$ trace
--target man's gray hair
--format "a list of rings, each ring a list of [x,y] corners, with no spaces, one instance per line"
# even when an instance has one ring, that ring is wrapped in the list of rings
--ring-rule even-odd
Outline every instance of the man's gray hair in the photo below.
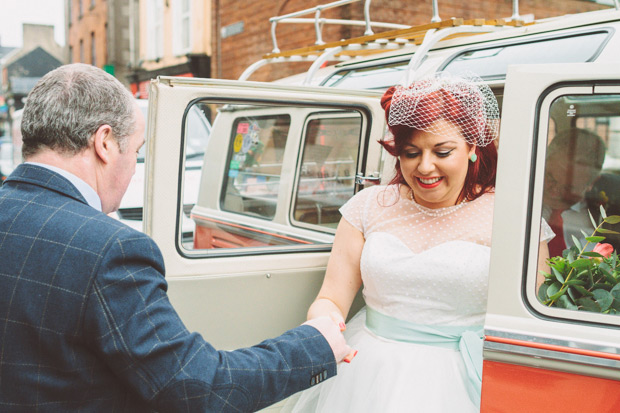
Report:
[[[135,100],[129,91],[115,78],[101,69],[90,65],[77,63],[62,66],[48,73],[40,79],[28,95],[23,114],[21,127],[23,138],[22,156],[26,158],[37,153],[40,149],[47,148],[63,153],[76,154],[88,147],[90,139],[100,126],[109,125],[121,151],[126,149],[127,137],[134,133],[136,127]]]

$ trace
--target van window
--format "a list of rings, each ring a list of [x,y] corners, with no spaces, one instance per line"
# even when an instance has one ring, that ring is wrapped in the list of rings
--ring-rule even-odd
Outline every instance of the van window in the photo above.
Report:
[[[240,117],[235,120],[230,135],[230,144],[228,150],[228,166],[225,176],[225,189],[222,193],[222,209],[229,211],[270,219],[274,217],[276,209],[284,153],[290,125],[290,115],[274,115],[258,117]]]
[[[509,44],[493,47],[470,49],[459,53],[448,61],[440,70],[447,71],[453,73],[473,72],[486,80],[505,78],[508,65],[513,64],[575,63],[592,61],[597,57],[610,35],[606,30],[597,32],[570,36]]]
[[[617,254],[620,249],[620,218],[612,217],[620,214],[620,94],[603,95],[567,95],[556,98],[549,108],[550,118],[546,144],[542,204],[543,228],[547,225],[553,238],[548,241],[549,260],[544,251],[538,257],[538,298],[545,306],[615,315],[620,314],[620,261]]]
[[[288,104],[241,101],[228,102],[203,100],[195,102],[186,110],[184,134],[184,159],[180,165],[184,170],[178,193],[184,198],[179,204],[179,211],[183,210],[183,218],[178,226],[177,239],[181,251],[189,256],[243,255],[308,250],[324,252],[330,248],[340,216],[339,209],[361,186],[355,183],[355,175],[364,171],[360,161],[373,162],[372,171],[378,166],[380,154],[376,149],[371,157],[360,158],[360,148],[368,151],[367,142],[377,143],[368,136],[368,114],[354,105],[338,106],[316,103],[300,103]],[[209,139],[205,142],[200,160],[200,177],[187,173],[194,151],[191,142],[197,127],[189,121],[189,114],[196,105],[208,109],[212,126]],[[187,217],[193,225],[187,226]],[[191,203],[191,209],[184,208]]]
[[[323,82],[322,86],[343,88],[346,89],[369,89],[384,90],[397,84],[403,76],[408,66],[409,60],[388,64],[357,68],[339,71],[335,73]]]
[[[359,113],[349,112],[344,114],[333,114],[325,113],[313,115],[307,122],[302,157],[301,167],[297,182],[297,189],[292,220],[298,224],[310,224],[335,229],[340,219],[339,208],[354,194],[355,176],[362,119]]]

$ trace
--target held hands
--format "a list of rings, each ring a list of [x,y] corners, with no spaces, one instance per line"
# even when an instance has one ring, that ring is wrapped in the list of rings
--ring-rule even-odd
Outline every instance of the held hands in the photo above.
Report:
[[[348,346],[342,333],[346,328],[343,317],[338,312],[333,312],[328,316],[322,316],[306,321],[303,325],[309,325],[315,328],[324,336],[331,348],[337,363],[342,361],[350,363],[357,353],[357,351]]]

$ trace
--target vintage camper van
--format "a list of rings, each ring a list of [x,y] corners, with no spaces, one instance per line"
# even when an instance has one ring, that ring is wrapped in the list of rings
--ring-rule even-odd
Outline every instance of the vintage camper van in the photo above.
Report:
[[[364,186],[390,181],[394,163],[377,142],[385,133],[385,115],[378,102],[385,87],[439,71],[478,73],[497,95],[502,110],[484,351],[482,412],[547,411],[620,412],[620,294],[612,287],[619,274],[611,264],[607,280],[584,281],[580,298],[567,280],[552,272],[542,288],[537,285],[539,261],[545,261],[538,248],[545,211],[552,206],[550,171],[563,190],[555,196],[573,199],[575,212],[585,212],[586,221],[575,221],[576,238],[566,237],[567,247],[585,244],[595,228],[620,207],[620,10],[614,9],[530,22],[451,19],[292,51],[275,52],[256,65],[276,64],[293,56],[311,57],[319,64],[300,77],[305,85],[165,77],[151,81],[145,191],[144,230],[156,240],[164,255],[171,300],[189,328],[200,332],[217,347],[226,349],[250,345],[301,323],[321,284],[338,220],[338,208]],[[211,135],[206,146],[196,204],[189,212],[196,226],[191,240],[182,234],[188,182],[184,173],[192,128],[187,116],[195,105],[208,106],[213,114]],[[603,141],[601,163],[584,186],[576,165],[583,163],[580,150],[567,148],[563,170],[549,161],[548,145],[565,130],[588,129]],[[347,56],[347,60],[319,71],[322,61]],[[613,232],[605,240],[618,250]],[[364,304],[360,295],[355,308]]]

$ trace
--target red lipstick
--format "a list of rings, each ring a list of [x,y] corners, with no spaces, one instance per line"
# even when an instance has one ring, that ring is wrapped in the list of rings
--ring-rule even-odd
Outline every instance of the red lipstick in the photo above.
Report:
[[[417,182],[421,187],[425,189],[429,189],[437,187],[443,180],[444,179],[443,177],[439,177],[439,179],[435,182],[430,184],[426,184],[423,182],[422,182],[420,178],[416,177]],[[432,178],[428,178],[427,180],[430,179],[434,179]]]

